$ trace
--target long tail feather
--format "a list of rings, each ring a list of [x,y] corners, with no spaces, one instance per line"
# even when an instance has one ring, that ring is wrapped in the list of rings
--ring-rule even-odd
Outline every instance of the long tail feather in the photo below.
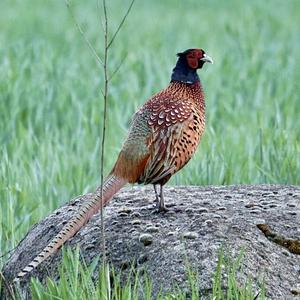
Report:
[[[103,185],[103,196],[101,201],[100,194],[100,188],[97,192],[93,198],[82,205],[80,209],[53,239],[23,270],[19,272],[13,282],[19,281],[23,277],[34,269],[59,249],[62,245],[79,231],[94,214],[112,198],[114,194],[118,192],[127,182],[127,181],[116,176],[112,174],[105,181]]]

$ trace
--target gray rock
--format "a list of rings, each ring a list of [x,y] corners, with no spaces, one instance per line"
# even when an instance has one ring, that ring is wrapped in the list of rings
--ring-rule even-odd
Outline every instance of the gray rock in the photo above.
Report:
[[[183,232],[183,237],[187,239],[195,239],[199,237],[197,236],[199,236],[197,232],[185,232],[184,234]]]
[[[139,241],[145,245],[146,246],[151,245],[153,241],[153,236],[151,234],[145,233],[143,235],[142,233],[139,237]]]
[[[243,248],[245,253],[238,278],[243,282],[249,275],[254,281],[254,290],[260,291],[258,278],[264,278],[268,299],[290,299],[297,291],[300,281],[300,257],[299,253],[300,219],[300,186],[261,185],[259,186],[241,186],[175,187],[165,188],[165,201],[172,203],[170,210],[174,213],[156,213],[153,203],[154,197],[151,187],[142,188],[138,187],[123,189],[110,203],[105,210],[105,229],[107,253],[108,260],[114,265],[115,269],[122,269],[125,274],[130,271],[123,266],[130,266],[134,261],[137,269],[146,270],[153,283],[154,294],[162,287],[164,291],[170,290],[177,285],[188,292],[187,275],[183,266],[187,257],[190,264],[199,274],[200,291],[207,295],[212,287],[212,274],[216,267],[219,247],[227,247],[235,258]],[[2,270],[5,277],[8,282],[43,249],[51,239],[62,227],[64,222],[70,219],[82,202],[90,198],[93,194],[87,194],[74,199],[68,204],[58,209],[31,229],[12,253]],[[102,252],[100,214],[96,214],[72,239],[67,242],[66,246],[80,246],[83,257],[88,264]],[[61,250],[29,274],[43,280],[50,275],[54,280],[58,279],[57,267],[61,259]],[[141,235],[149,235],[150,228],[159,228],[150,246],[145,247],[141,239]],[[21,282],[24,295],[28,292],[29,275]],[[268,224],[264,234],[256,225]],[[182,238],[186,232],[194,233],[193,238]],[[289,249],[285,247],[284,237],[292,245]]]
[[[146,228],[146,232],[150,233],[154,233],[159,231],[159,228],[154,226],[149,226]]]

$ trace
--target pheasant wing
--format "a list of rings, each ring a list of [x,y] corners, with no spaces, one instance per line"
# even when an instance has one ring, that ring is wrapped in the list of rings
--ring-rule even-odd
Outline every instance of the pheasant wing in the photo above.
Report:
[[[183,167],[191,158],[196,149],[204,128],[204,120],[201,120],[199,111],[193,107],[189,101],[179,101],[166,107],[160,106],[160,109],[153,109],[148,122],[152,129],[151,138],[148,140],[149,144],[150,156],[146,165],[143,175],[140,179],[140,181],[146,184],[150,183],[154,184],[159,183],[165,184],[172,175]]]

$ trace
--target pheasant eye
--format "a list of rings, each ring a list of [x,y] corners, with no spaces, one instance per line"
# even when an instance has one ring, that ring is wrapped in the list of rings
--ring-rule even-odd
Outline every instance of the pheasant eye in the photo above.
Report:
[[[202,51],[198,51],[197,54],[197,56],[199,59],[203,57],[204,56],[204,52]]]

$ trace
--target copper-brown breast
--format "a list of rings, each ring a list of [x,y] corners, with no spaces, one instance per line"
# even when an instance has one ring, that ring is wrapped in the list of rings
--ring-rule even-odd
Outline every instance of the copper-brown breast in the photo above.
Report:
[[[172,175],[183,167],[191,158],[199,142],[205,126],[205,109],[203,95],[200,85],[191,88],[177,82],[176,86],[170,85],[168,89],[150,99],[143,108],[149,111],[149,117],[147,122],[152,131],[149,141],[150,156],[145,168],[144,172],[138,181],[146,183],[160,183],[164,184]]]

